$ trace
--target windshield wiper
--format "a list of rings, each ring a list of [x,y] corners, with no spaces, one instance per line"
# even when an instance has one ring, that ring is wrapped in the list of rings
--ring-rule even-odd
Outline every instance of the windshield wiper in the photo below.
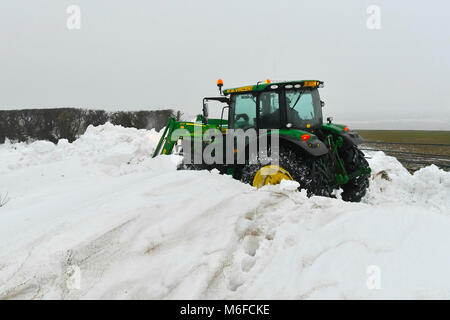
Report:
[[[301,90],[300,93],[296,101],[292,107],[291,106],[291,110],[294,109],[294,108],[298,102],[299,102],[300,98],[301,97],[303,92]]]

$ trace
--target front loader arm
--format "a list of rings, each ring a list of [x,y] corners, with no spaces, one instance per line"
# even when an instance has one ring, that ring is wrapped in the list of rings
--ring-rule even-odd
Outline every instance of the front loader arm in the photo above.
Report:
[[[164,130],[162,135],[153,154],[153,158],[161,154],[171,154],[175,145],[178,141],[178,139],[184,137],[194,139],[200,139],[201,141],[204,132],[209,129],[219,129],[222,127],[216,124],[216,119],[210,119],[212,123],[207,125],[205,125],[199,122],[184,122],[177,121],[173,118],[169,118],[167,125]],[[181,135],[177,135],[177,139],[172,140],[173,134],[178,128],[184,130]]]
[[[178,138],[176,140],[172,140],[173,134],[175,130],[180,129],[186,130],[186,136],[194,136],[194,126],[204,126],[196,123],[188,122],[181,122],[177,121],[173,118],[169,118],[167,125],[164,130],[162,135],[153,154],[153,158],[161,154],[172,154],[173,148],[177,142]]]
[[[164,143],[165,150],[165,154],[167,152],[167,148],[169,148],[170,142],[168,145],[167,141],[167,137],[170,136],[174,129],[175,119],[171,117],[172,118],[169,118],[168,122],[158,143],[153,154],[153,158],[160,154],[161,149]],[[171,153],[173,146],[172,144],[172,148],[169,149],[169,154]]]

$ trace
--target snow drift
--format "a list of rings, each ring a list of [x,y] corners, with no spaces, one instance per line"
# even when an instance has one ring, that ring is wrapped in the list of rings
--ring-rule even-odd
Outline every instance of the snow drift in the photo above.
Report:
[[[57,145],[43,141],[0,145],[0,194],[8,192],[10,200],[0,211],[0,299],[167,299],[214,298],[237,299],[394,298],[450,298],[450,209],[450,174],[432,165],[410,175],[396,159],[380,153],[369,154],[373,171],[370,188],[362,203],[348,203],[341,200],[319,197],[307,198],[304,192],[297,192],[295,183],[286,181],[278,186],[268,186],[258,190],[213,171],[176,171],[176,164],[181,160],[176,156],[150,157],[160,136],[156,131],[138,130],[105,124],[97,127],[89,127],[85,134],[73,143],[61,139]]]

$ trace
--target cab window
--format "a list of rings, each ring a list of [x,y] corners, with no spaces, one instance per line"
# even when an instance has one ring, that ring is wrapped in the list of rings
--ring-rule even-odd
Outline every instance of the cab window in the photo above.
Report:
[[[233,121],[235,129],[244,129],[251,128],[256,126],[256,97],[252,94],[238,94],[231,97],[231,106],[234,112]]]

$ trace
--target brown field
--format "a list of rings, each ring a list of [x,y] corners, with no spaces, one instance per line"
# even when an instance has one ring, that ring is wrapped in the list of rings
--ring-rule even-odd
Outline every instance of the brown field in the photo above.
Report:
[[[416,170],[427,165],[434,164],[446,170],[450,170],[450,131],[424,131],[402,130],[357,130],[367,143],[363,144],[361,148],[368,149],[375,149],[385,151],[386,154],[397,157],[400,162],[411,171]]]
[[[402,130],[355,130],[360,133],[363,138],[368,141],[395,142],[419,143],[436,144],[450,144],[450,131],[424,131]]]

